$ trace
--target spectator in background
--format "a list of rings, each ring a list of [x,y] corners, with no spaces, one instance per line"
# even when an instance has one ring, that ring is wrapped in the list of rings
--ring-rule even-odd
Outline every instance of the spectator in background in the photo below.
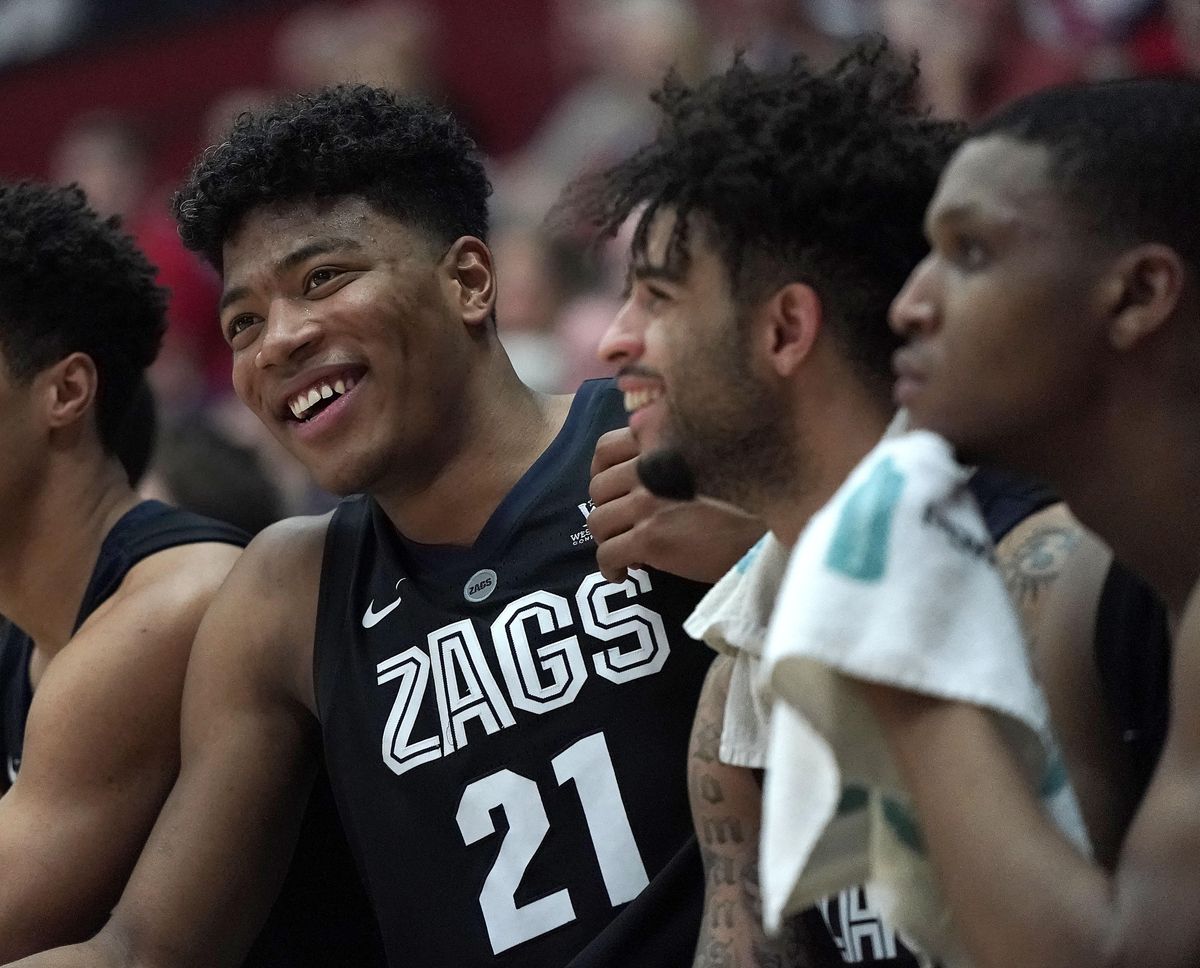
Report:
[[[255,450],[235,443],[204,417],[196,416],[164,432],[158,444],[156,458],[139,490],[145,498],[156,498],[179,508],[232,524],[252,536],[284,516],[282,496],[275,482],[266,474]]]
[[[846,39],[878,28],[877,0],[697,0],[712,34],[712,48],[710,63],[723,68],[737,52],[743,52],[746,62],[759,69],[782,68],[798,52],[804,52],[815,64],[831,63],[842,50]]]
[[[568,47],[580,57],[585,75],[541,124],[526,147],[494,174],[497,216],[540,220],[570,180],[581,173],[614,162],[646,142],[654,134],[655,114],[647,95],[668,68],[674,66],[687,78],[703,72],[706,48],[702,22],[688,0],[558,0],[559,23]]]
[[[284,88],[293,91],[306,91],[343,83],[364,83],[402,93],[435,98],[442,88],[432,65],[432,45],[438,25],[433,14],[418,3],[375,0],[348,8],[319,1],[304,7],[283,26],[275,49],[276,71]]]
[[[64,46],[77,36],[85,20],[85,0],[0,0],[0,64],[5,65],[31,60]]]
[[[148,153],[145,135],[133,120],[116,113],[102,111],[82,115],[66,128],[53,152],[50,171],[55,182],[65,184],[75,183],[83,190],[91,207],[102,217],[119,216],[127,222],[140,212],[145,200],[148,174]]]
[[[1186,68],[1195,73],[1200,73],[1200,4],[1192,0],[1168,0],[1170,17],[1175,33],[1175,37],[1181,59]]]
[[[1036,90],[1067,81],[1195,70],[1200,64],[1200,5],[1191,0],[906,0],[879,0],[882,26],[894,45],[920,53],[925,98],[939,115],[974,119],[989,113],[1002,104]]]
[[[157,270],[156,281],[170,292],[167,312],[168,328],[160,355],[149,375],[160,405],[168,417],[192,410],[207,399],[228,390],[228,353],[215,322],[219,285],[216,275],[182,245],[167,207],[168,192],[149,188],[149,148],[143,131],[133,119],[110,111],[83,115],[65,130],[53,154],[50,177],[58,184],[78,184],[96,211],[105,216],[117,215]]]
[[[923,95],[938,116],[973,119],[1006,99],[1045,85],[1077,78],[1080,69],[1077,57],[1028,35],[1017,0],[879,0],[884,31],[897,49],[914,51],[920,55]]]
[[[566,266],[569,256],[566,246],[556,245],[533,225],[519,223],[500,228],[495,232],[492,246],[493,256],[502,284],[498,287],[496,309],[499,337],[518,375],[526,384],[544,392],[561,392],[566,389],[563,347],[560,328],[561,315],[571,285],[570,272]]]

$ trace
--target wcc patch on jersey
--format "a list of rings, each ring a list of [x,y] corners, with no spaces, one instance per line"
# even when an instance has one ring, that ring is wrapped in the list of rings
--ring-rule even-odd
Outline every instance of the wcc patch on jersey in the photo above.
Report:
[[[590,465],[597,437],[626,420],[612,381],[594,381],[581,388],[561,433],[501,503],[471,548],[430,547],[408,542],[367,497],[343,502],[331,523],[323,571],[315,656],[317,695],[329,771],[348,836],[365,875],[392,961],[427,966],[627,966],[690,963],[704,888],[686,795],[686,750],[695,703],[712,653],[682,634],[682,622],[705,589],[666,574],[634,568],[625,582],[610,583],[599,574],[587,521]]]

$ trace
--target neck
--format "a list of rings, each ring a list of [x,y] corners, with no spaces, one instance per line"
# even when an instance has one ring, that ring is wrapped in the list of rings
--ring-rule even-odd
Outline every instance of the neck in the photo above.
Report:
[[[816,415],[795,429],[802,446],[796,455],[798,463],[792,478],[796,483],[788,494],[782,494],[766,502],[759,513],[779,541],[789,547],[794,546],[809,519],[829,500],[857,465],[880,440],[892,415],[886,406],[872,399],[865,393],[852,393],[843,389],[835,394],[827,394],[798,408],[797,413]]]
[[[52,454],[45,469],[25,490],[0,539],[0,612],[29,635],[45,658],[53,657],[70,639],[79,608],[105,536],[120,517],[138,502],[120,462],[108,455]]]
[[[1139,408],[1113,405],[1073,446],[1062,447],[1053,457],[1053,473],[1048,475],[1079,520],[1109,543],[1115,556],[1144,577],[1178,616],[1200,575],[1200,503],[1196,498],[1196,481],[1200,479],[1200,406],[1180,406],[1178,401],[1157,401]]]
[[[570,396],[543,396],[520,382],[503,353],[496,353],[482,380],[466,388],[456,402],[458,425],[435,474],[417,487],[384,488],[374,492],[374,496],[398,530],[412,541],[430,544],[471,545],[501,501],[549,445],[562,426],[570,406]]]

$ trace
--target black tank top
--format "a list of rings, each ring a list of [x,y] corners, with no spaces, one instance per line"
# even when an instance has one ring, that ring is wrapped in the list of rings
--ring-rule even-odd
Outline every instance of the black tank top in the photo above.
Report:
[[[156,501],[146,501],[137,505],[119,519],[106,536],[72,628],[73,635],[91,614],[115,592],[129,570],[146,557],[174,546],[203,542],[219,542],[244,546],[249,539],[242,531],[227,524],[175,509]],[[4,774],[0,779],[0,795],[10,787],[19,769],[26,722],[33,694],[28,670],[34,644],[21,630],[0,618],[0,754],[3,758]]]
[[[1144,795],[1162,752],[1170,719],[1171,643],[1166,606],[1145,582],[1120,562],[1114,561],[1110,567],[1101,594],[1096,617],[1095,656],[1106,707],[1130,753],[1134,766],[1138,798]]]
[[[247,968],[371,968],[385,964],[376,927],[342,833],[325,775],[321,772],[309,804],[293,864],[267,924],[245,964]],[[145,558],[174,546],[215,541],[244,547],[250,538],[236,527],[154,501],[144,501],[120,518],[105,538],[74,623],[73,632],[118,588],[128,571]],[[0,618],[0,751],[4,772],[0,779],[0,795],[10,787],[19,769],[27,718],[33,696],[28,670],[34,644],[20,629]]]
[[[1105,578],[1097,608],[1094,633],[1094,656],[1105,705],[1133,759],[1139,798],[1145,792],[1163,749],[1170,717],[1170,691],[1171,647],[1167,608],[1146,582],[1123,564],[1114,560]],[[1016,475],[990,470],[977,473],[971,483],[996,542],[1023,518],[1056,500],[1052,492],[1035,482],[1023,482]]]
[[[681,624],[705,588],[655,571],[639,571],[620,586],[602,580],[587,525],[589,470],[596,439],[627,419],[612,381],[590,381],[580,388],[559,436],[497,507],[473,547],[431,547],[408,542],[367,497],[343,501],[333,516],[326,541],[315,651],[316,692],[333,789],[378,916],[391,964],[425,968],[473,966],[678,966],[692,963],[704,885],[686,795],[686,749],[696,701],[712,653],[683,634]]]

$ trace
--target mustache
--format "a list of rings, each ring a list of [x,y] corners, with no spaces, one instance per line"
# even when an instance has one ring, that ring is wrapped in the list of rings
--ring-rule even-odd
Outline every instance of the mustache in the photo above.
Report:
[[[627,376],[657,379],[661,379],[661,374],[657,371],[651,368],[638,364],[627,364],[620,367],[615,374],[615,379],[619,379]]]

